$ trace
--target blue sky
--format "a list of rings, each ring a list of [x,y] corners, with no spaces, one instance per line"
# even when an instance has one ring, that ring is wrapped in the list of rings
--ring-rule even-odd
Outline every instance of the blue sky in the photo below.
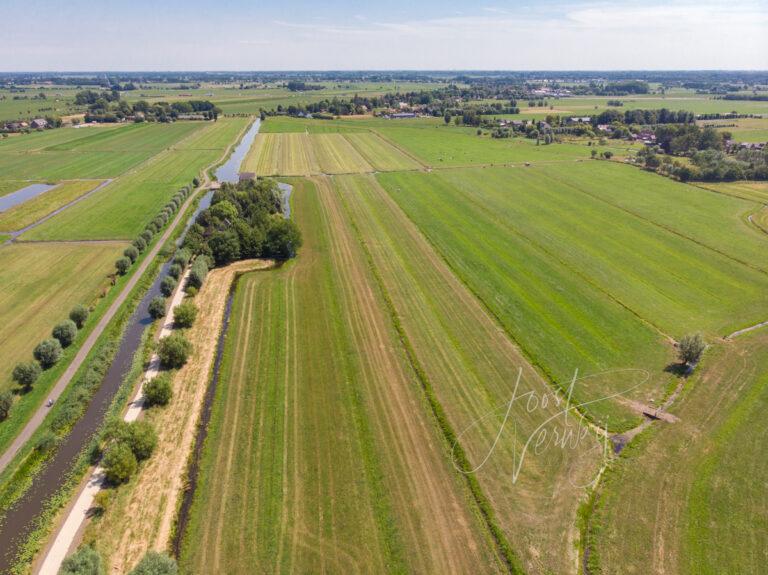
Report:
[[[370,5],[347,0],[313,1],[203,0],[0,0],[3,28],[0,38],[0,70],[159,70],[410,69],[768,69],[768,0],[607,2],[551,0],[528,1],[388,0]]]

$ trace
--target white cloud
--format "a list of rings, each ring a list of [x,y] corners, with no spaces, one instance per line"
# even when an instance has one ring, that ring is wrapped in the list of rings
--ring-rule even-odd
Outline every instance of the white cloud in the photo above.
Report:
[[[18,69],[147,69],[160,66],[166,69],[557,69],[676,69],[687,68],[768,69],[768,8],[765,2],[733,1],[602,2],[586,0],[579,4],[514,6],[497,3],[479,7],[473,13],[453,14],[434,18],[373,21],[363,13],[352,14],[347,20],[308,17],[295,21],[216,16],[206,19],[145,21],[143,26],[126,35],[85,23],[48,31],[31,30],[13,31],[0,40],[0,55]],[[46,49],[42,50],[40,38],[45,38]]]

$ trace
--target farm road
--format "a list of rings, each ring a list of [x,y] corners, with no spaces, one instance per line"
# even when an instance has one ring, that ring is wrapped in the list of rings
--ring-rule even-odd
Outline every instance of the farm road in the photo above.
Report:
[[[48,395],[48,399],[57,399],[67,387],[76,373],[83,363],[97,341],[127,298],[179,224],[185,216],[187,210],[198,195],[200,190],[206,188],[210,183],[209,170],[228,157],[233,146],[239,141],[242,134],[239,134],[237,139],[226,149],[220,158],[202,170],[203,182],[187,199],[178,211],[174,219],[141,263],[115,300],[105,313],[100,319],[97,325],[89,335],[70,364],[51,390]],[[4,470],[23,446],[40,426],[44,420],[49,410],[45,404],[41,404],[22,430],[5,452],[0,457],[0,473]]]

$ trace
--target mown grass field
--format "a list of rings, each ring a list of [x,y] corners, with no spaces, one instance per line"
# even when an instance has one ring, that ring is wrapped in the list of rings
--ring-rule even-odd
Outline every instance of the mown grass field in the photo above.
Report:
[[[757,202],[764,204],[768,204],[768,182],[729,182],[725,183],[696,183],[697,186],[720,193]]]
[[[101,184],[101,180],[75,180],[61,183],[56,187],[34,198],[5,211],[0,213],[0,230],[11,231],[17,231],[38,221],[49,214],[89,192]]]
[[[65,128],[10,138],[0,144],[0,173],[3,179],[39,179],[54,180],[84,178],[104,179],[118,176],[182,139],[207,126],[201,122],[180,122],[172,124],[131,124],[114,128]]]
[[[245,275],[238,285],[222,371],[193,510],[180,563],[185,573],[252,573],[255,565],[263,572],[469,572],[492,573],[501,570],[496,553],[462,482],[450,464],[448,449],[440,437],[384,307],[362,253],[337,203],[324,203],[325,193],[309,184],[298,184],[293,197],[295,217],[304,232],[305,244],[297,260],[276,271]]]
[[[372,172],[378,170],[409,170],[421,167],[416,161],[372,132],[346,133],[320,133],[288,132],[259,134],[243,163],[242,169],[266,176],[276,175],[301,176],[324,174],[340,174]]]
[[[764,414],[768,404],[768,337],[763,329],[719,345],[705,359],[699,372],[674,411],[681,420],[674,424],[657,426],[611,471],[599,495],[597,510],[593,518],[592,573],[628,574],[641,572],[689,575],[731,573],[762,573],[768,559],[768,509],[764,495],[768,456],[764,439]]]
[[[245,117],[214,124],[199,124],[199,132],[194,132],[189,140],[182,142],[179,149],[163,150],[137,169],[122,176],[101,190],[21,236],[21,240],[83,240],[106,239],[132,239],[154,218],[165,203],[180,187],[190,184],[203,168],[217,160],[247,122]],[[210,144],[204,137],[210,130],[211,136]],[[228,142],[222,134],[233,136]]]
[[[377,178],[445,259],[453,270],[483,302],[530,358],[563,388],[567,387],[577,369],[583,375],[624,368],[647,368],[655,375],[630,395],[648,400],[660,398],[665,378],[659,375],[672,358],[663,336],[596,284],[593,277],[574,267],[560,257],[560,250],[572,248],[577,255],[581,253],[575,246],[560,245],[556,252],[529,235],[513,228],[520,222],[497,212],[489,203],[495,175],[505,181],[521,171],[480,169],[475,171],[449,171],[429,174],[407,173],[378,174]],[[578,383],[574,395],[579,401],[596,400],[637,385],[611,374]],[[586,407],[593,416],[610,419],[609,426],[623,426],[634,419],[632,413],[612,401],[599,401]],[[484,188],[472,187],[474,197],[469,197],[448,179],[462,176],[470,180],[475,177],[484,177]],[[592,229],[585,237],[599,244],[599,237]],[[547,214],[554,219],[560,212],[547,204]],[[560,227],[549,223],[537,233],[549,232]],[[606,250],[599,246],[598,254]]]
[[[345,176],[334,179],[334,189],[323,194],[324,205],[342,204],[345,216],[357,230],[358,240],[366,246],[374,267],[424,375],[470,463],[480,489],[490,501],[497,521],[526,573],[575,573],[577,561],[575,514],[582,491],[598,468],[600,446],[591,434],[568,446],[547,445],[526,452],[526,440],[569,430],[577,435],[582,428],[574,412],[564,419],[556,414],[565,407],[555,401],[556,393],[531,366],[488,311],[463,284],[372,176]],[[516,397],[506,427],[504,417],[514,393]],[[515,389],[519,369],[522,374],[519,387]],[[502,430],[498,443],[493,441]]]
[[[584,146],[573,144],[536,145],[535,140],[518,138],[500,139],[493,139],[488,136],[479,137],[471,129],[458,129],[437,124],[423,127],[403,127],[395,121],[391,121],[387,126],[375,128],[377,132],[399,147],[410,152],[425,164],[437,168],[445,166],[452,167],[482,164],[511,164],[525,162],[554,161],[584,159],[589,158],[589,149]]]
[[[49,336],[55,324],[67,318],[70,309],[77,303],[89,305],[99,296],[101,289],[110,284],[106,276],[114,270],[114,262],[127,244],[117,243],[84,245],[80,244],[53,244],[15,244],[0,247],[0,304],[0,389],[4,390],[12,386],[10,375],[15,363],[32,359],[32,350],[39,341]]]
[[[757,232],[747,223],[747,216],[759,208],[759,204],[712,193],[703,193],[698,183],[694,186],[684,184],[627,166],[606,162],[597,162],[572,166],[548,166],[543,174],[556,181],[552,187],[564,187],[578,193],[577,197],[585,194],[730,257],[764,270],[768,269],[768,236]],[[723,185],[748,186],[748,184],[721,184]],[[757,194],[752,199],[759,200]]]

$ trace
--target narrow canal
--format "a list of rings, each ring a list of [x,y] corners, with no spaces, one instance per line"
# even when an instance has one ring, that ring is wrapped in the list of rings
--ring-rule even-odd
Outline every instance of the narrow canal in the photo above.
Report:
[[[63,439],[42,471],[35,477],[31,486],[17,502],[0,518],[0,574],[8,572],[26,539],[35,528],[39,517],[49,500],[62,488],[77,458],[102,424],[107,411],[132,365],[134,356],[141,344],[144,331],[153,321],[148,312],[149,302],[160,293],[160,283],[167,273],[170,261],[162,265],[159,273],[130,318],[113,361],[101,385],[92,399],[85,413],[75,425],[67,437]],[[237,183],[239,166],[258,132],[261,122],[257,119],[248,130],[226,162],[215,171],[218,181]],[[204,194],[177,241],[177,245],[181,243],[187,231],[201,211],[209,207],[213,193],[209,191]]]

